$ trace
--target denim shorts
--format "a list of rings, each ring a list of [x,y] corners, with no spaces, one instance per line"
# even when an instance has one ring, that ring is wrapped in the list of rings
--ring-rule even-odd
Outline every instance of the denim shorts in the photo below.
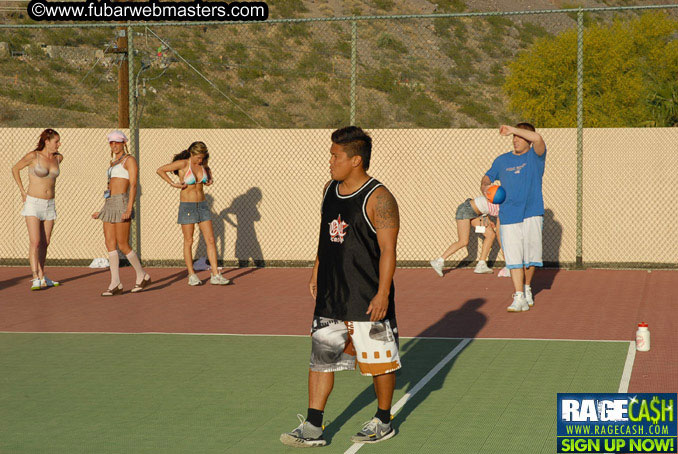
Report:
[[[211,220],[211,213],[207,201],[203,201],[199,202],[180,202],[177,224],[194,224]]]
[[[455,219],[458,220],[473,219],[480,216],[476,213],[471,205],[471,200],[470,198],[458,206],[456,213]]]

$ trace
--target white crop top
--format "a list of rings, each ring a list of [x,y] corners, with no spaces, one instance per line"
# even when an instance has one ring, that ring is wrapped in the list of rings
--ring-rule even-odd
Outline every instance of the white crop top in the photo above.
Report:
[[[108,172],[108,178],[120,178],[129,179],[129,174],[128,170],[123,166],[128,157],[125,157],[121,162],[113,166],[109,167]]]

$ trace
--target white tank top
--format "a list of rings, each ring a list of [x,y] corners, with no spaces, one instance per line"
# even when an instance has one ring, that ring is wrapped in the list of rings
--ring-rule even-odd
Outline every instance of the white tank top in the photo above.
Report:
[[[109,179],[112,178],[120,178],[129,179],[129,173],[127,169],[123,165],[127,158],[126,156],[121,162],[113,166],[109,167],[108,171],[108,175]]]

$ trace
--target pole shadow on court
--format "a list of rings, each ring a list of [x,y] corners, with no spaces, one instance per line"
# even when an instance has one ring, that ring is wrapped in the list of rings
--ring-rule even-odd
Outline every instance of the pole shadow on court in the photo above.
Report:
[[[400,351],[402,369],[396,372],[396,390],[402,390],[406,393],[412,390],[426,374],[431,369],[438,363],[430,360],[431,350],[426,337],[443,337],[474,338],[487,321],[487,317],[478,310],[487,301],[482,298],[467,300],[460,308],[449,312],[441,319],[425,329],[403,347]],[[435,391],[441,389],[445,378],[454,365],[458,355],[451,360],[421,389],[410,399],[394,417],[392,424],[396,431],[405,423],[410,414]],[[367,407],[372,407],[376,412],[376,397],[371,379],[369,385],[360,392],[336,418],[330,418],[330,423],[325,428],[324,437],[330,442],[339,429],[357,413]],[[443,357],[448,353],[455,347],[450,347]],[[393,406],[398,400],[394,397]]]
[[[547,269],[540,269],[536,271],[532,284],[533,294],[535,297],[541,290],[551,289],[554,280],[560,268],[560,251],[562,242],[563,228],[561,223],[556,220],[553,210],[547,208],[544,213],[543,236],[543,250],[544,264]]]

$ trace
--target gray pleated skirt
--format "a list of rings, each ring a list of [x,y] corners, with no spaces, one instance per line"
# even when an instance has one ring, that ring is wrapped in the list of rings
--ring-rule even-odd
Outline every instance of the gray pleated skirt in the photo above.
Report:
[[[119,223],[123,222],[122,217],[123,213],[127,210],[127,206],[129,201],[129,193],[119,194],[113,195],[106,199],[104,205],[100,211],[97,219],[101,220],[108,223]],[[134,219],[134,211],[132,211],[132,215],[130,219]]]

